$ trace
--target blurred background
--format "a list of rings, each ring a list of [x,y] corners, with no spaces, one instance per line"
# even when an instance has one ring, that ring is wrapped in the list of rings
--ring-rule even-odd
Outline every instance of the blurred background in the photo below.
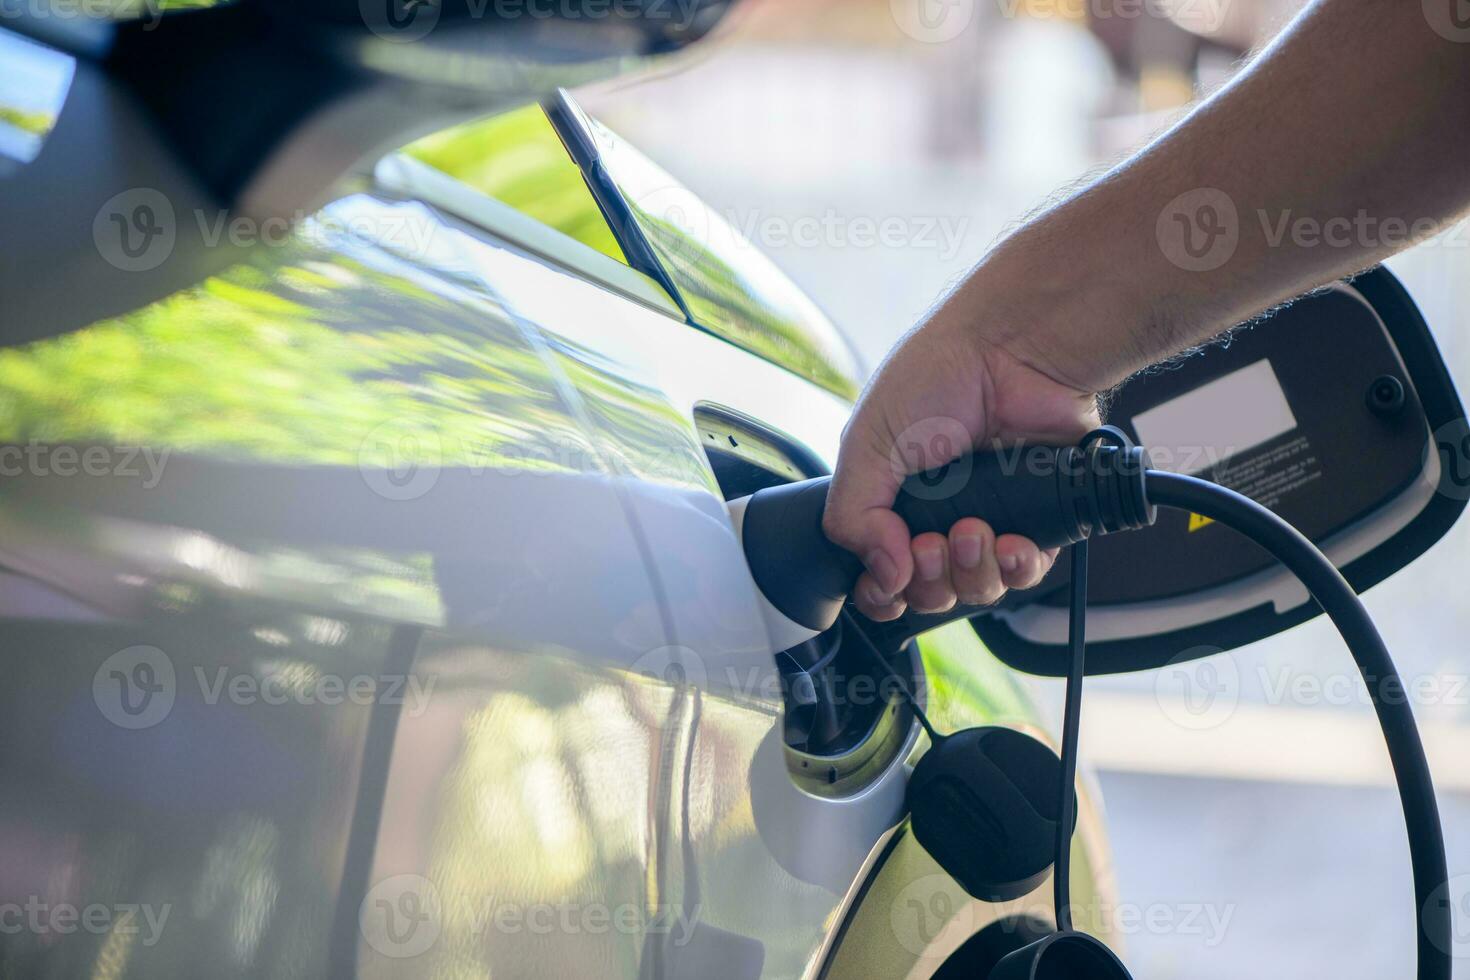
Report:
[[[1294,0],[748,0],[719,40],[667,72],[577,93],[588,110],[672,172],[788,271],[853,338],[870,370],[947,286],[1013,225],[1079,180],[1117,161],[1232,76],[1248,52],[1268,40],[1301,6]],[[1176,670],[1089,682],[1082,753],[1094,766],[1108,811],[1119,903],[1111,916],[1139,978],[1209,980],[1269,974],[1391,980],[1413,976],[1410,876],[1397,798],[1368,700],[1334,631],[1317,622],[1262,644]],[[1470,524],[1463,523],[1428,556],[1366,596],[1414,696],[1439,785],[1461,928],[1470,912],[1470,604],[1463,599]],[[1423,309],[1462,391],[1470,390],[1470,352],[1460,311],[1470,287],[1470,232],[1461,227],[1391,262]],[[1060,685],[1036,682],[1037,699],[1059,716]],[[1470,957],[1470,934],[1456,951]]]

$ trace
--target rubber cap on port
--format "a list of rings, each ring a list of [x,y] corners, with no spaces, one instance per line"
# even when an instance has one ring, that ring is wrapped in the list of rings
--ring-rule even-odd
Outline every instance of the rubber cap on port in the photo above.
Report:
[[[999,726],[967,729],[944,737],[923,756],[910,779],[907,796],[914,836],[927,852],[972,896],[985,901],[1009,901],[1030,892],[1044,880],[1052,866],[1059,817],[1058,791],[1061,780],[1060,758],[1045,744],[1020,732]]]
[[[1131,974],[1111,950],[1100,941],[1083,933],[1069,931],[1052,934],[1011,953],[1002,959],[990,973],[989,980],[1132,980]]]

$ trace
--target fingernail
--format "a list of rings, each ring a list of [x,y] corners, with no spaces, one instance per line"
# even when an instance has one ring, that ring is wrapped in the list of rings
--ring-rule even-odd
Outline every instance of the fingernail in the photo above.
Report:
[[[916,555],[916,563],[920,577],[926,581],[936,581],[942,576],[944,566],[943,553],[937,549],[919,551]]]
[[[1019,556],[1014,554],[998,555],[998,560],[1001,570],[1007,574],[1015,572],[1019,567],[1021,563]]]
[[[876,579],[878,584],[885,592],[888,597],[887,601],[891,602],[897,586],[897,569],[894,563],[884,551],[880,550],[871,551],[865,560],[866,566]]]
[[[879,587],[875,585],[869,585],[866,591],[866,596],[870,604],[876,607],[885,607],[892,604],[894,600],[894,596],[885,592]]]
[[[960,566],[967,569],[977,568],[980,563],[982,547],[982,539],[975,535],[964,535],[956,538],[953,545],[953,553],[955,562]]]

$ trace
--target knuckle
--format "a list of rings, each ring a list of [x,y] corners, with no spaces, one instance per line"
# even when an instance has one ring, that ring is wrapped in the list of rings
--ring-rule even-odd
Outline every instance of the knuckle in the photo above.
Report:
[[[956,598],[956,591],[946,582],[925,583],[922,587],[911,587],[902,597],[915,609],[921,611],[940,611],[953,605]]]
[[[837,507],[828,506],[823,514],[821,524],[823,530],[827,537],[837,543],[842,544],[847,536],[847,523],[845,517]]]

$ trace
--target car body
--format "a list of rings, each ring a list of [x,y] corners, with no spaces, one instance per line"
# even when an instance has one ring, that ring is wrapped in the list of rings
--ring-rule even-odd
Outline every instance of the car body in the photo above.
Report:
[[[793,728],[791,655],[772,647],[724,500],[757,485],[830,470],[859,376],[841,336],[767,260],[563,95],[389,153],[302,222],[197,284],[114,317],[0,350],[0,600],[11,671],[2,695],[0,961],[16,976],[917,977],[954,974],[945,959],[994,922],[1016,937],[1050,918],[1044,893],[1002,906],[970,900],[912,839],[903,824],[905,775],[929,742],[892,689],[859,703],[851,679],[885,680],[845,654],[849,704],[822,746]],[[942,731],[983,723],[1042,730],[1022,690],[962,622],[919,639],[911,675]],[[1104,915],[1109,863],[1095,806],[1085,807],[1074,884],[1082,923]],[[486,183],[520,166],[521,188]]]

